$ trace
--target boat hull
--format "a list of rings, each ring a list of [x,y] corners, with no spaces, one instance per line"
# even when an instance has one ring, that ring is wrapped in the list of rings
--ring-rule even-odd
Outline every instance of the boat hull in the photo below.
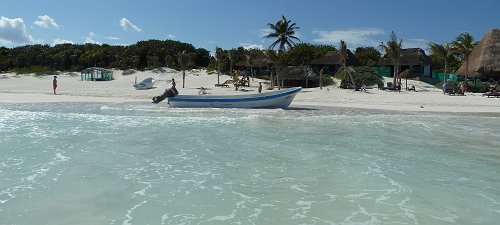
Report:
[[[228,96],[220,95],[180,95],[169,99],[169,103],[171,107],[180,108],[286,108],[290,105],[297,93],[301,91],[301,87],[295,87],[278,91],[259,94],[241,95],[226,95]]]
[[[137,90],[145,90],[150,89],[154,87],[154,84],[133,84],[135,85],[131,85]]]

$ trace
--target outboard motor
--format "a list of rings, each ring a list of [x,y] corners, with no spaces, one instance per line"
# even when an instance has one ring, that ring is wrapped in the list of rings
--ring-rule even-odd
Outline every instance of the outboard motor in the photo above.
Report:
[[[171,87],[166,89],[164,93],[162,95],[153,97],[153,99],[152,97],[153,103],[157,104],[166,99],[167,98],[173,97],[177,96],[179,92],[178,92],[174,86]]]

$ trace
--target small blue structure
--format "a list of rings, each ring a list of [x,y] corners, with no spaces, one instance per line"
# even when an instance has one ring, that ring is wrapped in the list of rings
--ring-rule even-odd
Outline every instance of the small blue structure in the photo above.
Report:
[[[114,79],[113,76],[113,71],[108,69],[96,67],[91,67],[81,71],[81,80],[84,81],[109,81]]]

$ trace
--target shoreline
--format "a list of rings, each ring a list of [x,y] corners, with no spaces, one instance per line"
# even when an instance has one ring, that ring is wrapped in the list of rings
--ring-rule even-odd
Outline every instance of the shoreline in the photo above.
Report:
[[[406,115],[413,115],[432,116],[436,115],[459,116],[482,117],[492,117],[496,118],[500,117],[500,112],[492,111],[491,112],[485,111],[444,111],[420,110],[422,111],[395,109],[384,109],[372,107],[368,108],[364,108],[352,106],[337,106],[331,105],[327,106],[323,105],[303,105],[293,104],[287,108],[282,110],[289,111],[316,111],[326,115],[326,114],[331,115],[331,113],[345,113],[363,115],[391,114]],[[90,97],[85,100],[81,98],[77,101],[18,101],[14,102],[4,101],[0,101],[0,105],[31,104],[59,104],[63,103],[72,104],[117,104],[124,105],[122,104],[133,105],[135,104],[140,105],[149,105],[153,107],[157,106],[158,109],[167,110],[185,110],[185,108],[170,108],[166,103],[154,104],[150,102],[146,102],[140,99],[135,100],[129,99],[122,99],[114,98],[114,99],[98,97]],[[240,110],[254,110],[252,109],[237,109]]]
[[[170,86],[170,81],[173,77],[177,83],[177,88],[181,94],[197,95],[200,87],[206,88],[207,94],[222,95],[227,95],[257,93],[258,82],[265,82],[265,80],[254,79],[249,87],[243,87],[244,91],[235,91],[233,87],[214,87],[218,80],[216,74],[207,74],[205,70],[198,70],[186,71],[186,79],[185,88],[182,88],[182,72],[168,69],[167,72],[157,73],[151,71],[137,72],[131,75],[122,75],[122,71],[114,70],[115,81],[81,81],[79,76],[64,74],[58,75],[59,86],[57,90],[58,94],[53,96],[51,88],[52,76],[35,77],[30,75],[1,74],[4,78],[0,79],[0,103],[40,103],[61,102],[130,103],[145,102],[150,103],[152,97],[162,94],[165,88]],[[307,107],[320,108],[348,108],[364,110],[373,110],[396,111],[416,113],[458,113],[473,114],[478,113],[485,114],[500,115],[500,99],[483,97],[481,93],[468,93],[464,96],[453,96],[443,95],[441,90],[423,82],[408,79],[408,85],[414,85],[418,91],[404,91],[404,87],[401,93],[379,90],[375,87],[370,89],[365,93],[357,91],[341,89],[334,86],[328,86],[321,88],[305,88],[295,98],[290,107],[301,108]],[[139,82],[148,77],[152,77],[156,80],[155,88],[146,90],[135,90],[132,86],[135,81]],[[230,79],[228,75],[220,75],[220,83]],[[389,81],[393,78],[384,78]],[[263,92],[269,92],[264,88]]]

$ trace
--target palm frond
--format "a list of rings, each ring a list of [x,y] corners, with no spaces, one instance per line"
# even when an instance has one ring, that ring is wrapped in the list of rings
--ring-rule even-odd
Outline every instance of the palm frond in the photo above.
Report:
[[[279,49],[281,50],[285,50],[287,45],[290,48],[296,45],[294,40],[299,41],[301,40],[294,36],[295,32],[296,29],[300,29],[297,27],[296,23],[292,23],[291,20],[287,20],[285,16],[283,14],[281,18],[281,19],[276,22],[275,24],[269,23],[268,24],[269,27],[272,31],[263,38],[277,38],[277,40],[270,45],[269,48],[272,49],[279,43]]]

